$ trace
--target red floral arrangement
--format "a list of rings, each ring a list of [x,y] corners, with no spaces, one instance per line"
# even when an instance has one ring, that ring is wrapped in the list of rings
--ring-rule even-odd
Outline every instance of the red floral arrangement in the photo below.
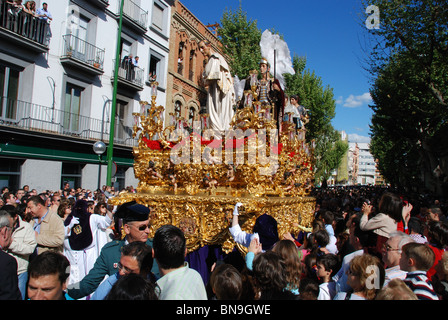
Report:
[[[280,154],[282,152],[283,144],[281,143],[276,144],[278,145],[272,145],[270,146],[271,150],[271,153],[278,154]]]
[[[143,140],[147,145],[150,149],[155,150],[161,150],[162,148],[162,146],[160,142],[156,140],[149,140],[149,139],[145,137]]]

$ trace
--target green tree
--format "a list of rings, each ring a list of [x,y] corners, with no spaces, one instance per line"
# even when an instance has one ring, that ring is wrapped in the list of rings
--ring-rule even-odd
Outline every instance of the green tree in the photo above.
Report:
[[[437,147],[447,138],[440,135],[440,131],[446,124],[446,113],[440,112],[438,99],[428,89],[420,73],[413,68],[413,60],[405,53],[400,53],[391,58],[388,64],[383,66],[371,90],[372,99],[374,103],[371,107],[374,112],[372,119],[371,131],[372,137],[371,150],[373,155],[379,159],[379,168],[384,177],[393,184],[417,191],[413,186],[424,186],[435,192],[440,192],[440,187],[433,174],[434,169],[438,166],[443,150]]]
[[[223,46],[224,54],[228,57],[231,70],[233,76],[237,75],[240,79],[244,79],[248,76],[250,71],[259,69],[259,62],[261,59],[261,48],[260,50],[261,31],[257,26],[257,20],[248,20],[247,13],[243,11],[241,5],[237,11],[228,10],[224,11],[221,21],[221,25],[218,29],[218,36]]]
[[[316,75],[314,71],[306,70],[306,58],[295,56],[293,58],[294,75],[285,74],[286,86],[286,91],[287,95],[296,94],[300,97],[300,104],[306,107],[311,120],[306,125],[306,138],[308,142],[315,140],[316,144],[315,150],[316,168],[315,178],[317,182],[325,182],[331,175],[332,171],[338,168],[344,155],[348,149],[348,144],[340,139],[340,135],[332,126],[331,121],[335,116],[335,101],[332,89],[328,86],[324,87],[321,78]]]
[[[286,93],[290,94],[294,93],[299,95],[302,99],[301,103],[309,110],[310,120],[306,126],[307,130],[307,141],[316,140],[315,155],[316,161],[314,165],[316,172],[316,181],[326,181],[330,176],[332,171],[338,167],[342,158],[348,147],[347,143],[340,141],[340,137],[336,130],[332,127],[331,122],[335,115],[335,102],[332,89],[328,86],[324,87],[321,78],[309,70],[305,70],[306,64],[305,59],[294,56],[293,65],[296,75],[285,74],[286,86]],[[240,6],[238,10],[234,11],[227,9],[223,14],[220,28],[218,28],[218,35],[223,46],[223,50],[229,60],[229,64],[233,75],[237,75],[241,79],[245,79],[251,70],[258,70],[261,57],[260,43],[262,32],[258,29],[256,20],[248,20],[247,15]],[[273,29],[272,33],[279,33]]]
[[[442,182],[434,174],[435,169],[440,166],[447,175],[448,169],[445,164],[448,157],[447,148],[440,148],[447,145],[446,126],[448,115],[447,101],[448,95],[448,80],[446,76],[448,69],[448,13],[446,1],[428,1],[406,0],[397,1],[376,0],[368,2],[379,7],[380,17],[380,28],[369,30],[373,45],[370,52],[368,69],[374,77],[371,93],[374,104],[371,107],[374,112],[371,128],[371,152],[379,161],[380,172],[389,181],[397,186],[415,190],[425,188],[438,193],[442,193]]]
[[[321,181],[322,186],[326,186],[326,181],[330,178],[333,171],[339,167],[344,156],[348,150],[348,145],[347,141],[343,141],[338,131],[334,130],[330,130],[316,142],[316,161],[315,165],[316,169],[315,178],[317,182]]]
[[[437,99],[440,109],[446,109],[448,96],[446,73],[440,70],[440,67],[448,64],[448,11],[446,1],[442,0],[423,1],[419,0],[402,0],[398,1],[380,0],[363,1],[364,8],[371,4],[379,7],[380,19],[380,28],[369,30],[373,43],[370,55],[370,70],[375,74],[380,71],[383,65],[389,63],[389,58],[397,53],[405,53],[413,62],[413,67],[419,72],[424,84],[429,92]]]

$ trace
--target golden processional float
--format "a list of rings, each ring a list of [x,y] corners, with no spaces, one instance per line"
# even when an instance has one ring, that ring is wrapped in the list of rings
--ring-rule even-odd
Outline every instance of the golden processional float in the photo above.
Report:
[[[179,227],[186,234],[188,253],[207,245],[220,245],[224,253],[230,253],[236,245],[243,254],[247,249],[235,243],[229,231],[235,204],[241,202],[239,221],[242,230],[251,233],[256,220],[260,215],[267,214],[275,218],[278,224],[278,235],[288,232],[295,234],[302,230],[310,232],[316,200],[308,195],[312,189],[314,140],[309,147],[305,140],[305,130],[296,130],[291,114],[287,114],[279,132],[271,113],[273,105],[263,105],[257,100],[256,85],[244,92],[247,98],[244,108],[237,110],[230,124],[231,128],[224,136],[214,135],[206,127],[207,114],[201,115],[200,121],[194,121],[193,130],[184,130],[186,121],[170,113],[169,126],[164,127],[164,106],[156,106],[157,83],[153,83],[152,102],[140,101],[141,113],[134,113],[133,135],[138,137],[138,146],[133,148],[135,176],[139,181],[136,193],[123,192],[108,201],[113,205],[119,205],[133,200],[152,208],[150,238],[154,236],[155,231],[163,225],[170,224]]]

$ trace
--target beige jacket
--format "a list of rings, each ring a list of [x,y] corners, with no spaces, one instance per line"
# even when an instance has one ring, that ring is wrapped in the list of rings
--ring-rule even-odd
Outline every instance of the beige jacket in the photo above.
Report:
[[[7,252],[11,255],[16,258],[18,265],[18,275],[26,271],[28,267],[29,261],[29,257],[34,251],[36,247],[37,243],[35,237],[35,233],[33,229],[29,223],[22,220],[20,216],[18,216],[19,222],[18,228],[14,230],[12,237],[13,239],[11,244],[8,248]]]
[[[389,238],[389,234],[397,230],[397,222],[386,214],[382,213],[378,213],[377,215],[369,219],[369,217],[363,214],[360,222],[360,226],[361,230],[366,231],[372,230],[375,233],[379,235],[384,237]]]
[[[38,253],[39,254],[48,250],[51,250],[63,253],[63,244],[65,235],[63,219],[58,215],[56,211],[50,210],[41,223],[40,232],[36,237]],[[35,225],[35,219],[31,219],[30,224],[34,227]]]

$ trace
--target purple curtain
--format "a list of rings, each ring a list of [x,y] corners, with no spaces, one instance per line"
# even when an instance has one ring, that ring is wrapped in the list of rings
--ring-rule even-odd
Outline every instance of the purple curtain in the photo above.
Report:
[[[199,272],[203,278],[204,284],[208,283],[210,275],[210,270],[214,262],[218,260],[224,260],[225,256],[225,253],[223,253],[220,246],[208,246],[208,245],[187,254],[186,260],[189,264],[189,267]]]

